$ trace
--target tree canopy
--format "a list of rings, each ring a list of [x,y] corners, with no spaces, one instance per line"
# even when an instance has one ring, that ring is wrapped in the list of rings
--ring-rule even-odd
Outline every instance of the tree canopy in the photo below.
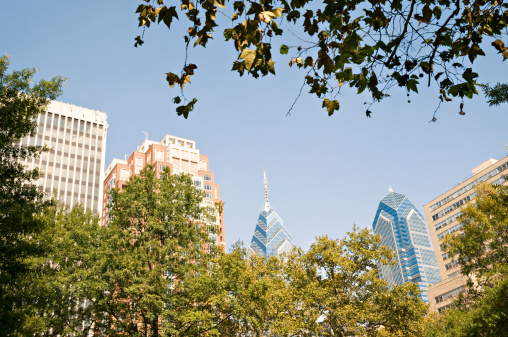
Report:
[[[27,289],[30,285],[38,266],[33,264],[33,259],[44,255],[45,251],[34,238],[45,228],[45,223],[39,215],[50,205],[49,201],[44,199],[44,193],[34,184],[41,174],[38,170],[26,170],[20,162],[25,159],[39,156],[45,148],[38,146],[28,146],[20,143],[24,136],[34,136],[36,131],[36,121],[39,114],[44,111],[50,100],[56,98],[61,92],[63,78],[57,77],[50,80],[34,81],[37,69],[24,69],[8,73],[9,59],[6,55],[0,58],[0,331],[5,334],[16,333],[23,329],[32,307],[26,304],[28,293]]]
[[[461,232],[450,234],[445,238],[445,250],[458,261],[462,273],[468,277],[467,291],[456,303],[455,308],[447,309],[442,316],[427,326],[427,336],[451,337],[458,336],[505,336],[508,327],[508,233],[506,225],[508,221],[508,187],[501,185],[482,185],[477,188],[478,193],[475,199],[475,203],[468,204],[463,210],[460,220],[463,225]]]
[[[142,0],[137,9],[139,24],[144,29],[150,27],[152,23],[161,23],[170,29],[185,28],[181,46],[187,51],[182,70],[167,73],[166,78],[170,87],[180,86],[182,94],[172,99],[178,106],[177,113],[187,118],[198,99],[187,99],[183,94],[183,88],[195,73],[197,65],[188,60],[187,53],[189,47],[206,47],[219,29],[225,40],[233,44],[238,55],[233,62],[232,71],[257,77],[275,74],[275,64],[272,57],[274,50],[289,56],[289,66],[303,70],[303,81],[311,93],[322,99],[322,105],[330,116],[340,108],[340,102],[335,98],[347,85],[360,93],[368,90],[374,103],[388,96],[392,87],[400,87],[409,94],[418,93],[421,86],[433,86],[440,102],[452,101],[454,96],[460,99],[471,98],[477,94],[479,72],[474,61],[487,54],[498,53],[500,60],[508,59],[508,51],[503,39],[508,21],[507,4],[497,0],[342,0],[337,1],[283,0],[228,1],[224,0],[181,0],[178,6],[163,0]],[[299,45],[287,45],[288,32],[297,35]],[[141,46],[144,42],[141,36],[136,36],[135,46]],[[282,42],[281,46],[272,46],[272,40]],[[229,18],[224,21],[218,19],[219,14]]]

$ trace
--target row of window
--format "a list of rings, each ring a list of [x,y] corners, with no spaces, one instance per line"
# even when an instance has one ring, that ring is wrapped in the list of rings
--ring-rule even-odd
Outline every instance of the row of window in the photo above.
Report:
[[[435,225],[435,229],[436,231],[450,224],[459,218],[462,214],[461,210],[460,212],[459,212]]]
[[[474,192],[469,195],[450,206],[444,209],[432,216],[433,221],[435,221],[445,215],[462,206],[466,204],[470,201],[473,200],[477,193],[475,192]]]
[[[464,225],[460,223],[456,225],[441,233],[437,235],[438,240],[442,240],[446,235],[453,233],[460,230],[463,226]]]
[[[480,183],[487,180],[508,168],[508,162],[506,162],[477,179],[465,186],[448,196],[442,199],[436,203],[430,206],[430,211],[433,211],[438,208],[454,199],[460,195],[470,190]]]
[[[458,260],[454,260],[449,263],[445,265],[445,270],[447,270],[451,269],[455,267],[459,264]]]
[[[445,311],[444,310],[455,307],[455,303],[450,303],[452,304],[446,305],[437,309],[439,313],[440,314],[441,314]]]
[[[465,287],[461,286],[461,287],[454,289],[450,291],[439,296],[435,297],[436,304],[444,301],[448,299],[456,296],[465,291]]]

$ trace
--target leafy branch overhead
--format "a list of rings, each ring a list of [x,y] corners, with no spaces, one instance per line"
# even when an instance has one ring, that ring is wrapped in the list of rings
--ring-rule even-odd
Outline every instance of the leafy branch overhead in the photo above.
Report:
[[[323,99],[323,106],[330,116],[339,109],[339,103],[335,98],[346,85],[355,89],[358,94],[368,90],[374,103],[388,96],[390,89],[397,86],[403,88],[408,95],[412,92],[419,93],[418,87],[435,85],[440,102],[451,101],[452,97],[471,98],[478,93],[478,69],[474,68],[475,59],[488,53],[499,53],[503,61],[508,58],[508,50],[502,38],[508,23],[507,5],[500,0],[343,0],[318,2],[309,0],[277,0],[233,1],[232,5],[225,0],[181,0],[180,6],[170,6],[167,0],[143,0],[137,9],[140,27],[150,27],[151,23],[162,23],[173,30],[175,21],[181,19],[186,28],[183,47],[187,49],[189,45],[206,47],[219,25],[217,18],[218,9],[228,14],[231,22],[222,32],[225,39],[233,44],[238,54],[231,69],[241,75],[248,74],[257,77],[275,73],[275,63],[272,59],[272,37],[280,36],[283,42],[289,26],[295,26],[302,44],[298,46],[283,45],[275,49],[289,56],[289,65],[305,69],[304,79],[310,93]],[[177,83],[183,91],[184,84],[189,82],[196,66],[185,61],[180,74],[167,73],[167,80],[172,88]],[[195,98],[188,103],[182,92],[185,119],[194,106]],[[138,35],[135,45],[143,45],[143,39]]]

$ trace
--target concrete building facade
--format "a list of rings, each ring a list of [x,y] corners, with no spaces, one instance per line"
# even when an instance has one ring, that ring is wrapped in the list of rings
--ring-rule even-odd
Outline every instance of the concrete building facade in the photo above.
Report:
[[[392,248],[395,253],[396,264],[393,266],[381,265],[379,276],[391,284],[402,284],[406,282],[414,282],[422,292],[420,296],[423,301],[428,302],[427,290],[429,285],[441,281],[436,258],[427,227],[422,215],[405,195],[396,193],[390,188],[388,193],[380,202],[372,225],[374,232],[382,237],[382,244]]]
[[[508,184],[504,178],[508,173],[508,155],[499,160],[489,159],[471,170],[473,175],[431,201],[424,205],[424,210],[437,259],[442,281],[430,287],[428,294],[431,308],[440,312],[453,305],[453,301],[458,295],[466,290],[465,285],[468,277],[462,275],[457,260],[443,251],[442,241],[447,234],[461,231],[462,225],[458,220],[462,213],[461,208],[467,204],[473,201],[476,194],[475,189],[480,183],[503,184]]]
[[[108,192],[113,188],[117,187],[121,189],[131,176],[137,174],[148,164],[152,165],[156,170],[157,175],[167,167],[169,167],[172,174],[185,173],[191,175],[196,188],[203,190],[205,194],[203,205],[213,205],[221,203],[219,186],[215,181],[214,173],[210,171],[208,156],[201,154],[194,141],[170,135],[166,135],[160,142],[152,141],[147,139],[131,154],[127,160],[113,159],[105,171],[103,185],[104,192],[101,200],[102,206],[102,225],[106,224],[109,218],[109,208]],[[217,244],[225,247],[225,239],[224,216],[223,212],[217,216],[217,223],[219,230],[213,239],[217,241]]]
[[[43,153],[39,158],[26,158],[22,163],[29,169],[39,168],[44,174],[37,183],[48,193],[56,193],[61,201],[71,207],[78,203],[82,204],[87,209],[99,214],[101,205],[107,129],[108,127],[106,113],[56,101],[51,101],[46,112],[38,117],[37,134],[33,137],[25,137],[22,141],[22,145],[48,146],[52,151]]]

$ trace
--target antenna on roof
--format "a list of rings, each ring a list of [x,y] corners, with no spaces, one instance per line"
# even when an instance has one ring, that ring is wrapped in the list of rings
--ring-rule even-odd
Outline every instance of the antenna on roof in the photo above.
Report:
[[[145,140],[149,139],[148,138],[148,133],[144,131],[140,131],[145,134]]]
[[[264,210],[268,212],[269,211],[271,207],[269,201],[268,189],[268,185],[266,177],[266,173],[264,170],[264,179],[265,197],[265,206]]]
[[[392,187],[389,185],[389,193],[392,192],[394,192]]]

